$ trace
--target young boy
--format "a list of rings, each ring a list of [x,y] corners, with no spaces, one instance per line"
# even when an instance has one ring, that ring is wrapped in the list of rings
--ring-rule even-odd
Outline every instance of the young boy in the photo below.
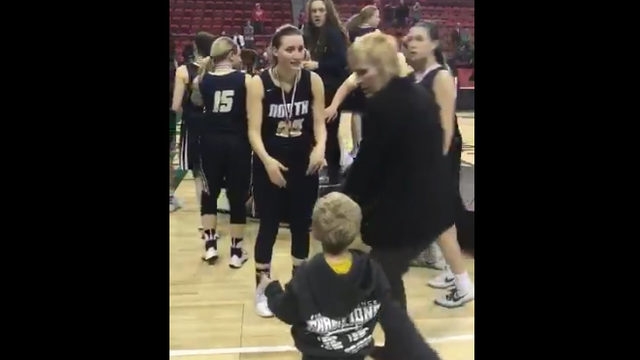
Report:
[[[302,360],[322,360],[327,359],[362,360],[368,355],[378,359],[437,360],[439,356],[424,341],[403,309],[391,299],[389,284],[381,268],[363,252],[347,249],[359,233],[362,216],[359,206],[344,194],[333,192],[317,200],[312,217],[312,234],[322,243],[323,253],[315,256],[299,267],[293,279],[282,289],[280,283],[263,276],[260,287],[264,289],[270,309],[277,318],[293,326],[291,331],[296,346],[303,354]],[[379,321],[385,333],[385,347],[374,350],[373,331]]]

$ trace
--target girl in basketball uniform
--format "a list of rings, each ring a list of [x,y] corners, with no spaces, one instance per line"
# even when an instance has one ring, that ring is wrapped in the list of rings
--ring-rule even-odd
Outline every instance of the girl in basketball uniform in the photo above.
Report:
[[[248,259],[247,253],[242,247],[246,220],[245,203],[248,197],[250,181],[251,151],[247,136],[247,118],[246,113],[247,87],[251,76],[233,68],[241,66],[239,46],[229,37],[219,37],[212,44],[209,60],[202,66],[194,82],[193,103],[203,107],[203,114],[196,118],[195,128],[199,139],[200,159],[199,163],[203,187],[201,198],[201,218],[205,251],[204,260],[212,264],[218,259],[218,237],[216,233],[217,221],[217,199],[225,181],[226,193],[230,207],[230,222],[231,244],[229,267],[240,268]]]
[[[202,65],[207,60],[204,56],[208,56],[214,39],[213,35],[206,32],[200,32],[196,34],[194,41],[196,52],[193,61],[187,62],[179,67],[176,71],[172,106],[172,110],[176,112],[182,111],[182,124],[180,134],[181,141],[180,160],[180,165],[183,170],[192,170],[196,186],[196,195],[199,204],[202,190],[202,181],[198,169],[199,167],[196,161],[199,156],[197,152],[197,137],[193,134],[192,123],[192,119],[198,114],[202,112],[202,108],[194,105],[191,101],[191,94],[193,87],[193,81]]]
[[[273,248],[278,231],[279,223],[286,210],[288,214],[291,236],[292,273],[308,256],[311,215],[318,191],[318,171],[324,164],[326,131],[323,113],[325,103],[323,83],[319,75],[302,68],[305,48],[302,33],[292,25],[284,25],[275,32],[270,44],[274,65],[253,78],[248,88],[249,139],[254,152],[253,165],[253,186],[255,202],[260,219],[260,223],[255,246],[256,288],[263,274],[269,276],[270,272]],[[268,308],[266,295],[256,290],[256,312],[263,317],[274,316]]]
[[[451,188],[452,199],[457,215],[465,208],[459,191],[462,140],[455,113],[455,105],[456,89],[453,78],[447,68],[439,41],[438,30],[434,23],[420,22],[412,27],[404,40],[407,61],[415,70],[414,76],[415,82],[421,85],[434,96],[440,109],[440,120],[443,131],[443,153],[447,157],[450,168],[448,184]],[[435,300],[436,304],[449,308],[461,306],[474,299],[474,287],[467,272],[457,238],[455,223],[440,235],[437,242],[448,265],[442,273],[428,282],[431,287],[445,289],[451,288],[450,292],[443,297]]]
[[[307,3],[306,12],[308,17],[307,22],[303,28],[305,45],[309,51],[311,60],[303,62],[304,69],[316,72],[322,79],[324,86],[326,106],[330,103],[337,89],[348,75],[346,53],[349,43],[347,34],[341,23],[339,15],[332,0],[312,0]],[[326,156],[328,166],[329,184],[336,184],[340,183],[340,160],[341,154],[338,136],[339,122],[327,122],[327,133]]]
[[[174,196],[175,186],[174,182],[175,172],[172,165],[172,160],[175,141],[177,122],[176,117],[177,119],[176,113],[172,108],[174,87],[175,83],[175,73],[178,66],[175,57],[175,45],[172,34],[170,32],[170,95],[169,99],[170,111],[170,124],[169,147],[169,159],[170,193],[169,198],[170,206],[169,204],[170,213],[178,209],[180,204],[179,203]]]

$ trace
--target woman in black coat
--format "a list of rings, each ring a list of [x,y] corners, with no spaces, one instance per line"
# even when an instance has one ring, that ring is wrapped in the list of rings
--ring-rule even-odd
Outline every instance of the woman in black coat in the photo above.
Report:
[[[400,65],[396,52],[397,46],[393,37],[380,33],[369,33],[358,40],[349,51],[349,61],[368,100],[365,113],[367,118],[367,135],[363,140],[358,155],[349,172],[343,191],[358,202],[364,212],[361,230],[363,242],[372,247],[371,256],[379,262],[389,279],[393,297],[406,308],[406,298],[402,277],[408,270],[410,262],[440,234],[453,224],[453,207],[451,201],[450,187],[446,183],[447,163],[442,151],[443,145],[442,129],[439,120],[439,108],[432,95],[409,78],[399,77]]]

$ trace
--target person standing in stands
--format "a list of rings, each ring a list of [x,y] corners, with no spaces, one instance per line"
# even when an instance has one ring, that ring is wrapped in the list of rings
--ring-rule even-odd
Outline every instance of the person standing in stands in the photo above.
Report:
[[[410,11],[410,16],[412,20],[411,26],[421,21],[422,17],[422,9],[421,5],[419,1],[416,1]]]
[[[390,2],[392,1],[386,1],[388,2],[384,5],[383,12],[383,24],[385,27],[392,26],[394,25],[395,13],[395,6]]]
[[[406,21],[409,15],[409,8],[407,4],[405,4],[405,0],[400,0],[398,6],[396,10],[396,17],[397,25],[403,29],[406,25]]]
[[[336,10],[332,0],[312,0],[307,3],[306,11],[308,18],[303,30],[304,34],[305,47],[309,50],[311,60],[303,62],[303,67],[318,74],[323,79],[326,107],[330,104],[337,89],[348,76],[346,53],[349,43],[347,34],[341,23],[339,15]],[[339,123],[335,121],[327,124],[327,140],[325,157],[328,165],[329,184],[338,184],[340,180],[340,146],[338,136]]]
[[[261,7],[260,3],[256,3],[255,6],[252,17],[254,29],[255,29],[255,34],[263,34],[264,30],[263,25],[264,25],[265,15],[264,11]]]
[[[298,18],[298,28],[301,29],[302,29],[305,21],[306,16],[304,8],[300,11]]]
[[[253,49],[254,47],[254,29],[252,25],[250,20],[247,20],[247,22],[243,29],[245,45],[247,49]]]

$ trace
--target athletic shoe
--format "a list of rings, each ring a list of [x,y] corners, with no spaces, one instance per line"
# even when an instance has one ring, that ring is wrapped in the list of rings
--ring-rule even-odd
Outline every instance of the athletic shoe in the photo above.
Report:
[[[446,262],[438,244],[434,242],[425,250],[424,255],[426,266],[438,270],[445,270],[446,266]]]
[[[460,307],[470,301],[474,300],[474,290],[472,287],[470,291],[463,295],[459,294],[458,290],[455,286],[448,294],[441,298],[437,298],[434,302],[438,305],[448,308],[453,308]]]
[[[446,269],[439,274],[439,275],[432,279],[427,282],[427,285],[433,288],[440,289],[447,289],[455,286],[455,278],[453,274],[448,266],[446,266]]]
[[[205,254],[202,258],[202,260],[207,262],[210,265],[214,265],[219,257],[217,249],[217,242],[219,238],[220,238],[218,234],[214,234],[213,240],[205,241]],[[204,233],[200,239],[204,240]]]
[[[438,245],[434,243],[418,255],[415,259],[411,261],[410,265],[416,267],[422,267],[431,268],[437,270],[444,270],[446,266],[446,263]]]
[[[170,195],[170,212],[173,212],[181,208],[182,206],[182,202],[176,197],[172,195]]]
[[[248,253],[245,249],[241,248],[230,248],[231,256],[229,262],[229,266],[232,268],[237,269],[241,268],[243,264],[247,261],[248,261]]]
[[[265,318],[273,317],[274,316],[268,306],[268,303],[266,295],[262,292],[257,290],[256,294],[255,305],[255,309],[258,316]]]

